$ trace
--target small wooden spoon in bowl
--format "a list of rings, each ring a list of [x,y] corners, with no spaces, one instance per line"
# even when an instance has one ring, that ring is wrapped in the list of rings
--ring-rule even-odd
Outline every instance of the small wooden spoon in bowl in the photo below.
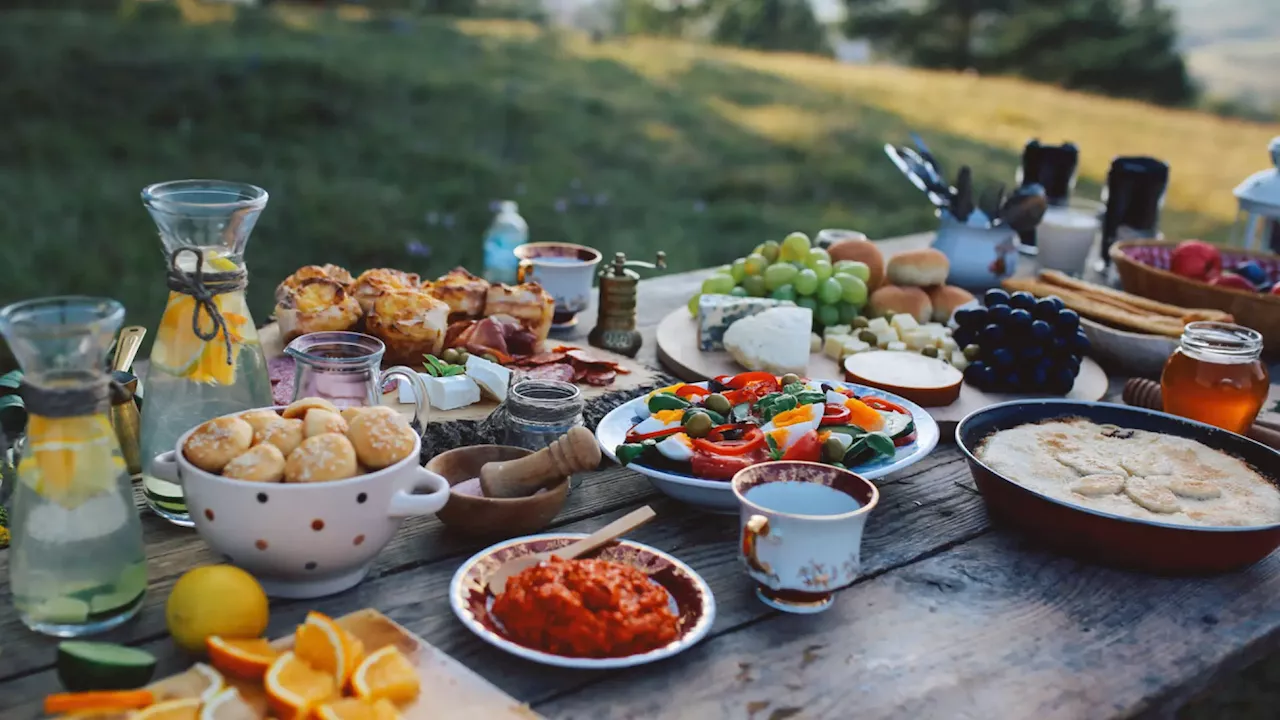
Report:
[[[532,554],[513,559],[498,567],[488,578],[488,587],[495,597],[502,594],[509,579],[523,570],[550,559],[553,555],[566,560],[581,556],[611,542],[646,523],[656,516],[652,508],[646,505],[608,524],[584,538],[580,539],[569,545],[553,551]]]

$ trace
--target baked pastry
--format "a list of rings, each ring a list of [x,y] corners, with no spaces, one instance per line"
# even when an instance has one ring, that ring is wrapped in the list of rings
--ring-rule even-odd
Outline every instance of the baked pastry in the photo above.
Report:
[[[555,305],[554,298],[535,281],[513,286],[496,283],[491,284],[487,293],[484,312],[486,316],[506,315],[515,319],[520,325],[534,334],[538,344],[546,340],[551,326]]]
[[[303,435],[308,438],[313,436],[331,432],[345,434],[348,429],[348,423],[340,414],[319,408],[309,409],[303,419]]]
[[[933,322],[947,323],[956,309],[961,306],[974,300],[974,296],[966,290],[955,286],[945,285],[940,285],[925,289],[932,305],[932,318]]]
[[[433,295],[447,304],[450,309],[449,321],[453,322],[464,319],[477,319],[484,313],[489,285],[487,281],[474,275],[463,268],[459,266],[430,284],[430,290]]]
[[[330,263],[322,266],[310,265],[301,267],[294,273],[286,278],[276,289],[276,299],[278,304],[283,296],[300,288],[305,281],[317,279],[334,281],[342,285],[344,289],[348,288],[353,281],[351,274],[344,268]]]
[[[872,292],[868,300],[867,311],[873,317],[879,317],[891,312],[895,314],[904,313],[911,315],[921,324],[929,322],[933,314],[932,304],[927,293],[919,287],[905,287],[894,285],[885,285]]]
[[[191,463],[202,470],[213,473],[220,473],[228,463],[251,447],[254,433],[252,426],[238,416],[224,416],[207,421],[196,428],[188,437],[183,447],[184,457]]]
[[[903,252],[888,259],[886,270],[888,282],[896,285],[920,287],[945,284],[949,271],[949,261],[945,254],[935,249],[926,249]]]
[[[242,413],[238,416],[253,428],[255,434],[267,426],[281,420],[281,416],[276,411],[269,409],[257,409]]]
[[[333,481],[355,477],[359,472],[355,450],[346,436],[336,433],[327,433],[308,438],[287,457],[284,472],[284,481],[299,483]]]
[[[885,261],[882,253],[875,243],[864,239],[847,239],[832,244],[827,250],[833,263],[843,260],[862,262],[869,267],[870,275],[866,284],[870,290],[874,290],[881,286],[884,281],[885,271]]]
[[[417,440],[416,434],[402,415],[389,408],[389,412],[361,412],[351,420],[348,435],[361,465],[371,470],[377,470],[387,467],[407,458],[413,453]]]
[[[391,290],[383,293],[376,298],[366,318],[366,331],[379,339],[386,345],[385,361],[390,364],[418,366],[422,364],[424,354],[440,354],[448,322],[449,306],[424,290]]]
[[[304,438],[303,420],[294,418],[288,419],[277,417],[275,422],[269,424],[254,433],[253,442],[255,446],[262,444],[271,444],[278,448],[286,457],[301,444]]]
[[[393,269],[382,268],[366,270],[352,283],[351,294],[356,298],[365,314],[370,313],[374,302],[378,297],[386,292],[421,289],[420,277],[416,274],[408,273]]]
[[[286,462],[285,456],[278,447],[268,442],[253,447],[235,458],[225,466],[222,473],[224,477],[256,482],[279,482],[283,479]]]
[[[304,418],[307,412],[313,408],[319,408],[327,410],[336,414],[340,413],[339,409],[329,401],[325,399],[317,397],[307,397],[296,400],[290,404],[281,412],[281,416],[288,419],[299,419]]]
[[[326,278],[311,278],[302,281],[293,289],[278,291],[274,314],[280,329],[283,342],[287,343],[299,336],[314,332],[351,330],[357,326],[361,318],[362,312],[359,302],[349,294],[345,286],[334,280]]]

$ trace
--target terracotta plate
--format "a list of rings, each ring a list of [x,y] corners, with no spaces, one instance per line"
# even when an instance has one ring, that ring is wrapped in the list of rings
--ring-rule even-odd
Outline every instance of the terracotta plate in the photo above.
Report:
[[[469,558],[454,575],[450,589],[450,603],[455,613],[466,627],[490,644],[523,658],[552,666],[587,669],[622,668],[645,664],[674,655],[694,645],[708,633],[715,619],[715,601],[709,586],[697,573],[674,557],[649,546],[625,540],[601,549],[588,557],[624,563],[644,571],[652,580],[667,590],[670,602],[680,621],[680,636],[667,645],[645,653],[615,658],[593,658],[556,655],[521,645],[507,636],[501,625],[489,612],[494,599],[487,586],[488,576],[506,561],[534,553],[552,551],[586,536],[581,533],[555,533],[526,536],[494,545]]]

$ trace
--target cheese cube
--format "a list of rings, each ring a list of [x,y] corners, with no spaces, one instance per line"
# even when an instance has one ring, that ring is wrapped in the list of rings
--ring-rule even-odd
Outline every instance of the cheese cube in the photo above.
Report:
[[[472,378],[466,375],[458,375],[447,377],[434,377],[429,375],[424,377],[431,406],[440,410],[452,410],[479,402],[481,397],[480,388]]]
[[[900,338],[896,332],[891,327],[885,327],[884,329],[871,331],[877,336],[877,345],[882,345],[891,342],[895,342],[900,340]]]
[[[809,353],[821,352],[824,340],[815,333],[810,333]]]
[[[868,343],[856,337],[849,337],[843,344],[842,351],[843,349],[842,357],[870,350],[873,347]]]
[[[825,328],[823,333],[824,337],[837,336],[849,336],[852,331],[851,326],[847,325],[832,325]]]
[[[948,335],[938,341],[937,347],[941,350],[948,354],[952,354],[959,349],[958,345],[954,339]]]
[[[970,363],[961,350],[955,350],[950,355],[951,364],[957,369],[963,372],[967,368]]]
[[[905,343],[906,347],[913,350],[919,350],[932,345],[934,341],[927,334],[919,329],[915,329],[906,331],[900,334],[900,340]]]
[[[907,350],[907,345],[903,342],[897,341],[887,343],[885,350],[891,350],[903,351]]]
[[[889,322],[882,317],[870,319],[867,329],[878,335],[882,331],[890,329]]]
[[[499,364],[471,354],[465,364],[466,375],[472,378],[479,387],[483,394],[488,396],[499,402],[505,401],[511,377],[511,371]]]
[[[900,313],[893,316],[890,325],[899,332],[903,332],[918,328],[919,324],[912,315],[905,313]]]
[[[842,358],[844,344],[851,339],[848,335],[827,335],[823,347],[823,354],[832,359],[838,361]]]

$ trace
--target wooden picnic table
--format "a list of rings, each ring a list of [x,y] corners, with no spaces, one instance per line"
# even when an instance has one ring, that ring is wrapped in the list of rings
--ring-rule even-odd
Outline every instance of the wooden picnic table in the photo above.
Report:
[[[833,609],[817,615],[792,617],[760,604],[737,556],[737,517],[702,513],[657,493],[644,477],[614,465],[587,475],[553,525],[557,530],[589,532],[644,503],[654,506],[660,518],[634,533],[635,539],[672,553],[700,572],[714,590],[719,610],[711,635],[697,646],[667,661],[626,671],[586,672],[543,667],[509,656],[474,637],[452,614],[447,599],[448,583],[459,564],[482,546],[447,534],[436,519],[410,518],[360,586],[320,600],[273,602],[269,636],[287,635],[311,608],[336,616],[366,607],[377,608],[549,718],[944,718],[1060,718],[1165,717],[1209,683],[1276,649],[1280,628],[1280,554],[1242,572],[1213,578],[1159,578],[1102,568],[1046,552],[1010,532],[992,528],[959,450],[946,440],[928,459],[878,482],[883,497],[865,530],[863,575],[854,585],[839,592]],[[150,574],[149,592],[139,617],[103,638],[144,647],[162,659],[157,678],[190,664],[165,633],[163,606],[170,588],[182,571],[220,560],[194,534],[147,513],[143,520]],[[61,688],[53,669],[56,641],[26,630],[8,599],[0,604],[0,719],[37,717],[42,696]],[[702,271],[663,276],[640,283],[639,321],[647,337],[639,359],[656,364],[652,332],[665,313],[684,304],[707,273]],[[886,248],[920,247],[928,235],[886,241]],[[571,337],[584,337],[595,321],[586,316]]]

